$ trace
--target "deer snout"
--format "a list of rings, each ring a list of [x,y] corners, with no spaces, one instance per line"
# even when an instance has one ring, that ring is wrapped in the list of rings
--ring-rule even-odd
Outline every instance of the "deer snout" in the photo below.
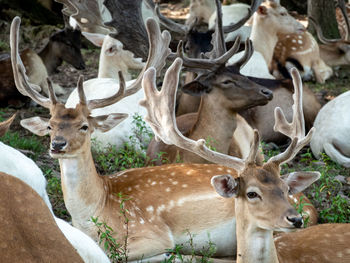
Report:
[[[51,143],[51,150],[57,152],[57,151],[61,151],[64,150],[64,149],[67,145],[67,141],[63,138],[55,138]]]
[[[85,63],[86,62],[82,61],[79,63],[80,64],[76,66],[76,69],[80,70],[84,70],[85,68]]]
[[[297,216],[288,216],[286,217],[287,221],[288,221],[293,224],[294,227],[297,228],[301,228],[303,225],[303,218],[299,215]]]
[[[262,88],[260,91],[260,93],[264,96],[269,100],[271,100],[273,97],[273,92],[270,90],[266,88]]]

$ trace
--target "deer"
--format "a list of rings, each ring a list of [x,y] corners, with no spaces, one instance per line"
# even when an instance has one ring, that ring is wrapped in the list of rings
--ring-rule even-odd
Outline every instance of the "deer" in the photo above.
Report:
[[[348,116],[350,96],[350,92],[347,91],[329,102],[322,107],[315,120],[314,124],[317,130],[312,139],[310,145],[313,155],[319,159],[323,151],[334,161],[350,169],[350,147],[348,137],[350,129],[350,120]],[[329,123],[333,123],[333,125],[329,125]]]
[[[35,200],[40,198],[43,200],[40,202],[45,204],[47,208],[43,208],[44,205],[28,207],[30,213],[25,216],[22,216],[34,222],[39,220],[34,218],[29,219],[28,215],[34,216],[32,211],[39,211],[44,210],[43,214],[48,217],[47,213],[50,212],[54,220],[54,225],[50,226],[51,229],[59,227],[59,231],[63,233],[57,235],[60,236],[64,236],[69,242],[84,261],[85,262],[109,262],[109,261],[106,255],[98,245],[88,236],[79,230],[71,226],[70,224],[54,215],[52,208],[46,189],[47,182],[40,168],[29,158],[19,151],[1,142],[0,143],[0,151],[1,155],[0,162],[0,178],[7,177],[15,177],[24,183],[16,183],[16,180],[12,179],[16,185],[26,184],[26,188],[30,189],[28,195],[32,192],[36,192]],[[0,123],[0,136],[2,136],[6,133],[17,114],[13,114],[9,119]],[[35,237],[47,236],[47,233],[41,233],[40,235],[36,233]],[[2,255],[6,258],[9,256],[6,252],[2,251]],[[56,230],[52,230],[52,235],[58,231]],[[33,243],[39,240],[31,240]],[[26,235],[31,235],[30,231]],[[49,240],[51,245],[53,240]],[[38,200],[35,202],[41,204]],[[53,236],[49,238],[55,238],[56,236]],[[25,247],[29,245],[28,244],[23,246]],[[14,237],[16,235],[9,235]],[[30,209],[36,209],[31,211]],[[24,212],[28,210],[22,211],[20,212]],[[4,237],[2,240],[6,240]]]
[[[259,150],[259,133],[255,129],[254,140],[249,156],[245,160],[216,152],[207,147],[204,139],[194,140],[184,137],[176,126],[175,113],[175,97],[182,61],[179,57],[170,67],[165,76],[162,88],[159,92],[155,84],[156,69],[150,68],[145,72],[143,82],[145,93],[145,100],[139,101],[141,105],[147,108],[146,120],[150,125],[158,139],[168,144],[172,144],[195,153],[210,161],[226,165],[238,171],[236,175],[222,173],[211,178],[211,183],[224,201],[231,197],[235,197],[234,209],[236,218],[237,262],[306,262],[313,254],[317,260],[314,262],[330,262],[323,259],[334,259],[338,262],[345,262],[349,257],[347,246],[350,237],[348,234],[342,238],[343,234],[349,231],[349,224],[334,224],[336,231],[332,230],[332,225],[324,226],[315,226],[300,231],[294,234],[301,233],[301,246],[288,233],[284,235],[285,239],[290,246],[276,240],[276,248],[273,237],[273,230],[288,232],[303,227],[303,219],[287,201],[288,195],[299,192],[320,178],[320,172],[294,172],[284,176],[280,177],[280,165],[292,159],[305,145],[309,143],[314,131],[313,127],[305,136],[305,128],[302,109],[302,83],[299,75],[296,70],[291,70],[295,87],[292,122],[288,122],[281,108],[275,108],[275,129],[290,137],[292,141],[285,151],[271,158],[261,166],[256,164],[256,155]],[[319,250],[328,236],[331,240],[340,245],[328,250]],[[307,235],[316,232],[321,238],[311,238]],[[221,211],[230,212],[230,208],[223,206]],[[318,255],[315,255],[315,246],[318,250]],[[279,249],[280,254],[275,250],[279,247],[284,247]],[[293,252],[300,253],[296,256]]]
[[[52,89],[48,98],[36,92],[26,76],[18,54],[18,41],[19,19],[14,19],[11,37],[11,50],[14,74],[17,86],[22,92],[44,107],[50,109],[50,120],[38,117],[22,120],[21,125],[38,135],[50,134],[50,155],[59,160],[61,172],[61,182],[65,204],[72,217],[73,226],[81,230],[96,241],[98,237],[96,226],[91,222],[91,217],[97,217],[117,232],[113,237],[120,243],[127,235],[128,245],[128,260],[132,262],[140,259],[152,262],[167,259],[166,249],[171,248],[187,239],[186,230],[194,234],[195,252],[197,253],[207,245],[209,231],[211,241],[217,245],[216,257],[233,255],[236,245],[234,217],[233,209],[228,213],[216,208],[224,206],[232,208],[232,200],[227,201],[219,198],[210,185],[210,179],[214,173],[221,170],[236,176],[237,171],[230,166],[211,164],[172,164],[156,167],[147,167],[127,170],[111,175],[101,176],[97,173],[91,153],[91,133],[96,129],[107,131],[127,116],[119,112],[100,116],[91,116],[91,109],[106,106],[128,93],[129,88],[124,90],[124,85],[113,95],[104,99],[87,100],[85,96],[81,77],[78,83],[80,102],[75,108],[67,108],[57,100]],[[150,48],[153,59],[158,58],[164,62],[165,58],[159,51],[167,53],[168,40],[160,39],[157,48],[151,43]],[[128,220],[127,227],[124,219],[120,214],[120,203],[126,196],[129,200],[124,202]],[[149,20],[147,27],[158,27],[155,21]],[[185,245],[182,253],[187,254],[191,252],[191,248]],[[159,62],[153,61],[149,66],[159,66]],[[166,200],[159,197],[166,194]],[[165,76],[165,83],[170,79]],[[152,32],[149,39],[153,38]],[[213,214],[208,214],[209,209]]]
[[[62,61],[72,64],[75,68],[80,70],[85,68],[85,64],[80,49],[81,44],[80,39],[80,31],[71,29],[67,27],[66,28],[57,32],[50,36],[49,42],[45,45],[43,49],[37,53],[31,49],[26,49],[21,52],[21,56],[29,76],[30,82],[37,84],[37,92],[42,90],[48,95],[48,89],[46,79],[47,77],[55,72],[58,66],[62,65]],[[0,94],[0,103],[7,104],[9,101],[14,103],[19,100],[23,100],[25,98],[19,94],[15,86],[11,66],[10,56],[5,56],[5,58],[0,61],[0,77],[1,81],[0,88],[2,91]],[[65,92],[61,87],[56,84],[54,87],[57,93],[64,94]]]
[[[276,46],[274,56],[274,61],[271,66],[271,70],[274,71],[275,76],[283,75],[288,77],[288,72],[285,72],[284,67],[291,67],[295,64],[304,72],[303,77],[306,80],[310,80],[314,74],[317,83],[323,83],[334,74],[331,67],[344,65],[348,65],[350,61],[349,58],[349,47],[350,43],[347,33],[342,33],[343,37],[342,39],[325,39],[319,26],[311,16],[309,20],[316,30],[317,36],[321,44],[318,44],[312,35],[307,32],[301,35],[290,34],[288,35],[281,35],[279,38],[279,42]],[[345,1],[338,1],[337,6],[339,7],[336,11],[336,16],[338,23],[338,27],[343,30],[349,31],[349,23],[344,2]]]

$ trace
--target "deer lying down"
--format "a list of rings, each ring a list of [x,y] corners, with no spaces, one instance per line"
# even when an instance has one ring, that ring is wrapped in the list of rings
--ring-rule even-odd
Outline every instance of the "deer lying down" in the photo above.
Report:
[[[349,138],[350,130],[350,91],[347,91],[329,102],[321,109],[316,118],[314,125],[317,129],[310,143],[311,149],[316,158],[320,158],[323,151],[334,161],[346,167],[350,168],[350,142]]]
[[[63,220],[56,217],[52,211],[52,207],[47,194],[46,189],[47,182],[40,168],[29,158],[17,150],[7,145],[0,142],[0,151],[1,155],[0,162],[0,172],[8,174],[14,177],[16,177],[29,186],[41,197],[51,213],[57,225],[62,232],[84,261],[93,263],[98,262],[109,262],[108,258],[92,239],[82,232]],[[15,117],[15,114],[11,118],[4,122],[0,123],[0,136],[3,136],[8,129]]]
[[[122,97],[124,92],[118,92],[115,96],[99,100],[86,100],[81,79],[79,84],[80,103],[74,108],[67,108],[57,100],[51,88],[50,99],[32,91],[32,86],[25,77],[20,60],[14,57],[14,71],[19,89],[41,105],[50,109],[50,121],[37,117],[22,122],[22,124],[38,135],[50,134],[50,156],[59,159],[61,170],[63,194],[66,206],[72,217],[73,225],[77,227],[97,240],[97,228],[90,220],[92,216],[100,219],[115,230],[118,234],[113,236],[118,243],[125,241],[125,235],[128,235],[128,261],[134,261],[139,260],[157,262],[167,259],[166,249],[174,248],[176,244],[185,243],[182,253],[189,254],[193,252],[197,254],[208,245],[208,232],[211,241],[215,243],[217,248],[215,256],[232,256],[236,246],[233,201],[218,197],[210,185],[210,177],[220,171],[224,171],[235,176],[239,167],[230,162],[224,162],[225,166],[210,164],[179,164],[126,170],[116,174],[100,176],[96,171],[90,148],[91,144],[90,134],[96,129],[106,131],[117,125],[126,115],[116,113],[103,116],[92,117],[90,113],[93,108],[103,107],[113,103]],[[161,102],[173,107],[175,91],[178,83],[178,75],[181,65],[176,61],[176,66],[169,69],[163,82],[173,87],[172,99]],[[128,220],[128,229],[124,228],[126,222],[120,214],[120,202],[126,197],[131,198],[124,202]],[[157,52],[168,48],[161,47],[170,42],[159,40],[158,47],[150,53],[158,59],[162,56]],[[167,115],[167,107],[155,105],[155,116]],[[183,242],[189,239],[185,230],[193,234],[194,252],[187,242]],[[158,26],[152,19],[147,23],[149,27]],[[144,88],[149,85],[144,80]],[[156,74],[152,68],[153,76],[153,80]],[[173,109],[170,116],[175,116]],[[221,208],[226,206],[230,211]],[[152,81],[153,89],[155,89],[154,81]],[[12,42],[17,43],[16,37]],[[155,62],[150,67],[159,63]],[[167,90],[164,85],[162,90]],[[117,195],[122,192],[122,196]]]
[[[0,173],[0,199],[1,219],[2,225],[0,229],[0,237],[1,241],[0,252],[3,262],[68,262],[83,262],[83,260],[69,243],[57,226],[48,208],[34,190],[17,178],[4,173]]]
[[[67,28],[65,29],[53,34],[50,38],[48,43],[41,51],[37,53],[31,49],[27,49],[21,52],[21,57],[24,63],[30,81],[37,85],[37,92],[42,90],[48,95],[48,89],[46,80],[49,75],[55,72],[58,66],[62,64],[62,61],[65,61],[78,69],[84,69],[85,65],[80,50],[81,43],[80,42],[80,31]],[[25,98],[16,90],[11,67],[10,55],[8,57],[0,61],[0,103],[5,104],[14,100],[22,100]],[[56,84],[54,85],[55,91],[59,94],[64,94],[65,92],[61,87]]]
[[[149,35],[150,59],[148,65],[147,62],[136,80],[129,81],[125,84],[128,90],[125,98],[109,106],[101,108],[97,108],[92,111],[92,115],[95,116],[103,115],[116,112],[123,112],[129,115],[119,126],[109,131],[103,132],[97,130],[93,133],[92,137],[96,139],[102,146],[113,145],[121,147],[125,141],[128,141],[133,126],[132,121],[132,115],[137,114],[144,116],[146,112],[143,108],[139,106],[137,102],[144,96],[143,90],[141,87],[141,81],[143,73],[153,60],[158,60],[158,66],[159,68],[164,66],[165,60],[170,52],[167,44],[165,44],[158,50],[160,43],[170,43],[170,34],[166,31],[161,33],[154,20],[150,21],[147,26]],[[115,94],[118,89],[118,85],[123,84],[123,79],[119,81],[115,79],[105,78],[97,78],[84,82],[84,91],[88,99],[102,99],[107,98]],[[69,96],[65,105],[68,108],[74,108],[79,102],[79,98],[78,89],[75,89]],[[161,55],[157,58],[152,56],[157,54]]]

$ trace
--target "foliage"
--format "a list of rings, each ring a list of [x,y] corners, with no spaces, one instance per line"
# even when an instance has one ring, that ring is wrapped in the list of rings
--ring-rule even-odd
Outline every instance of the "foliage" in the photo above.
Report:
[[[187,234],[189,238],[189,240],[184,244],[177,244],[176,243],[175,248],[166,250],[169,256],[166,260],[162,261],[166,263],[179,262],[191,263],[194,262],[203,263],[212,262],[210,259],[212,258],[216,251],[216,247],[214,243],[210,240],[210,237],[208,233],[208,239],[207,246],[203,246],[199,254],[200,256],[197,255],[194,240],[195,235],[191,234],[187,229]],[[181,252],[182,251],[184,247],[189,247],[191,252],[192,253],[188,256],[183,256]]]
[[[109,258],[113,262],[128,262],[128,251],[127,247],[128,241],[128,226],[129,220],[126,214],[129,211],[125,207],[125,202],[131,199],[127,197],[122,194],[123,193],[118,193],[117,195],[121,201],[120,206],[120,214],[123,216],[126,233],[123,239],[123,244],[118,243],[114,237],[116,234],[112,228],[108,226],[106,222],[100,222],[97,217],[92,217],[91,220],[94,223],[98,230],[99,244],[103,244],[103,246]]]

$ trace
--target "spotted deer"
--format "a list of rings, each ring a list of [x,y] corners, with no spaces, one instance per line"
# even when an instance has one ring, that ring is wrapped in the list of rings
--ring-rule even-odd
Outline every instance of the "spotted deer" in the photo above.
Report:
[[[74,108],[67,108],[56,100],[51,88],[49,99],[35,92],[26,77],[17,50],[19,20],[15,20],[14,34],[11,35],[13,68],[17,86],[21,91],[44,107],[50,109],[51,119],[36,117],[26,120],[22,120],[21,124],[36,134],[41,135],[50,134],[50,155],[59,160],[61,172],[61,180],[65,204],[72,217],[73,225],[96,240],[98,239],[97,229],[91,221],[91,217],[97,217],[115,230],[118,234],[113,236],[119,244],[127,234],[129,256],[128,261],[144,260],[153,262],[163,260],[167,257],[166,249],[174,248],[175,244],[184,243],[188,238],[186,231],[194,235],[195,253],[199,253],[202,249],[208,245],[208,232],[211,241],[215,243],[217,248],[215,256],[228,256],[233,255],[236,247],[235,228],[235,217],[232,200],[226,200],[219,197],[210,185],[210,179],[214,173],[224,172],[237,176],[237,170],[231,166],[211,164],[173,164],[162,166],[126,170],[112,175],[101,176],[97,173],[90,149],[92,132],[97,129],[102,131],[106,131],[120,122],[126,115],[117,113],[100,116],[91,116],[91,109],[106,106],[128,93],[122,84],[120,89],[114,96],[99,100],[86,100],[81,78],[78,84],[80,103]],[[125,219],[120,213],[120,204],[126,198],[130,200],[124,202],[129,224],[125,225]],[[161,46],[169,42],[161,43],[153,50],[155,58],[160,58]],[[192,248],[186,242],[181,253],[188,254],[192,253]],[[168,72],[164,82],[170,81]],[[230,211],[225,211],[221,207],[227,207]],[[153,66],[159,62],[155,62],[148,65]]]
[[[151,68],[145,72],[143,83],[146,98],[140,103],[147,108],[148,114],[146,118],[158,139],[196,153],[213,162],[224,164],[238,170],[237,175],[218,175],[211,178],[211,183],[219,194],[225,199],[235,196],[235,205],[237,248],[237,263],[274,262],[328,262],[324,258],[333,259],[337,262],[345,262],[349,259],[347,245],[349,241],[349,224],[334,224],[335,228],[316,226],[296,233],[300,233],[302,238],[298,242],[290,234],[286,234],[284,239],[291,247],[287,245],[282,249],[284,243],[276,241],[278,251],[274,245],[273,230],[288,232],[302,227],[303,219],[288,201],[288,195],[299,192],[307,187],[320,177],[320,172],[294,172],[284,176],[280,177],[280,166],[293,158],[311,139],[314,129],[311,129],[306,136],[302,110],[302,82],[296,70],[292,71],[295,87],[293,111],[293,118],[291,124],[287,121],[281,109],[277,108],[275,112],[275,129],[291,138],[291,143],[285,151],[271,158],[261,166],[256,165],[255,161],[259,143],[259,134],[255,130],[254,143],[248,158],[244,160],[212,151],[205,144],[205,140],[201,139],[196,141],[184,137],[177,128],[175,119],[174,100],[182,61],[178,58],[167,71],[161,91],[158,90],[155,84],[155,70]],[[329,249],[319,249],[325,245],[327,238],[341,245]],[[317,232],[318,239],[307,235]],[[228,208],[224,206],[221,210],[228,213]],[[313,256],[317,261],[308,261]]]
[[[108,258],[99,246],[88,236],[79,230],[73,227],[68,223],[54,215],[52,208],[46,189],[47,182],[41,170],[34,162],[19,151],[1,142],[0,143],[0,179],[2,174],[11,175],[11,177],[16,177],[37,193],[35,199],[41,198],[48,209],[48,210],[41,207],[30,207],[27,209],[42,210],[47,210],[45,214],[49,211],[53,216],[56,226],[50,226],[50,228],[58,228],[80,256],[85,262],[101,262],[105,263],[109,262]],[[12,117],[7,120],[0,123],[0,136],[3,136],[9,128],[16,115],[15,113]],[[41,245],[36,242],[40,242],[40,239],[45,239],[39,235],[44,235],[44,233],[39,231],[36,236],[37,240],[31,240],[29,244],[34,244],[35,250]],[[5,252],[1,251],[2,255],[6,255],[5,258],[10,256]],[[36,218],[27,219],[35,221],[39,219]],[[29,233],[25,233],[25,235],[31,235],[30,230]],[[56,238],[54,235],[51,241]],[[41,260],[37,258],[36,262]],[[37,201],[36,204],[41,202]],[[7,234],[11,235],[8,231]],[[11,179],[10,181],[16,181]],[[56,230],[52,232],[53,234]]]
[[[66,28],[51,35],[49,41],[42,50],[37,53],[31,49],[26,49],[21,52],[21,56],[28,75],[31,82],[37,85],[37,91],[43,91],[48,95],[48,89],[46,79],[47,77],[55,72],[57,68],[64,60],[78,69],[85,69],[85,64],[80,49],[81,45],[80,38],[81,34],[79,30],[74,30],[66,27]],[[11,66],[10,56],[6,56],[4,59],[0,60],[0,103],[6,106],[9,102],[15,104],[18,100],[22,100],[25,98],[16,90]],[[58,94],[65,94],[64,90],[56,84],[53,86]]]

